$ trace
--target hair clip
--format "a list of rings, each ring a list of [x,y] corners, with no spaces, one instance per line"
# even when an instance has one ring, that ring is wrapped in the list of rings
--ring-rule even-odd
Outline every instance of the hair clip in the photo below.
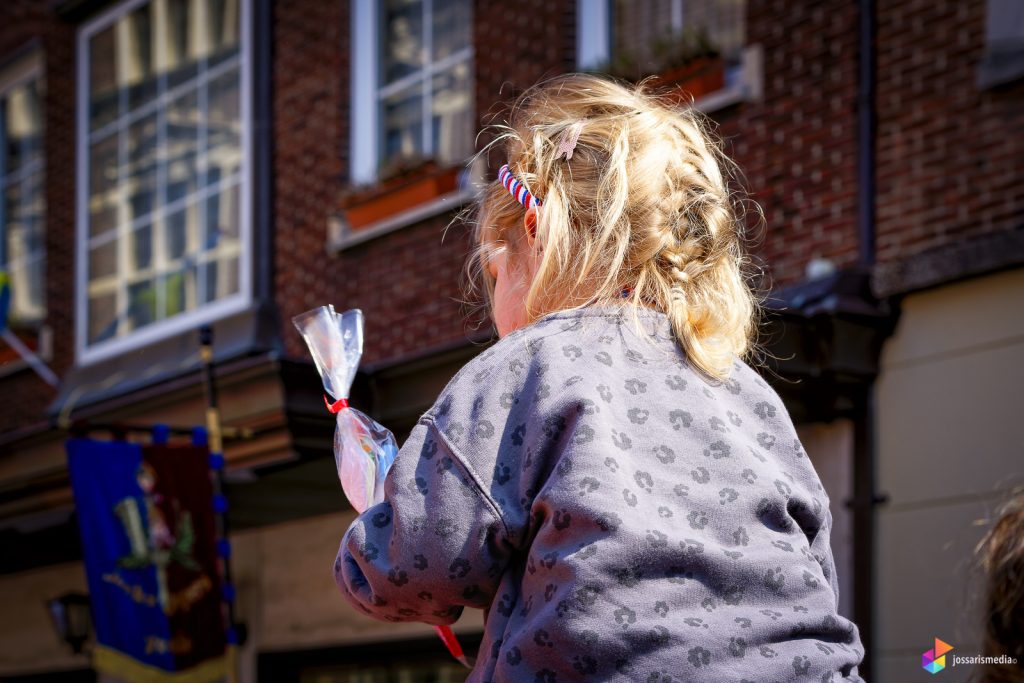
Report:
[[[555,159],[557,160],[563,157],[567,160],[571,159],[584,124],[584,120],[577,120],[563,131],[558,143]]]
[[[534,206],[540,206],[543,202],[538,198],[533,196],[519,180],[512,174],[508,164],[505,164],[499,169],[498,178],[501,183],[512,195],[516,200],[528,209]]]

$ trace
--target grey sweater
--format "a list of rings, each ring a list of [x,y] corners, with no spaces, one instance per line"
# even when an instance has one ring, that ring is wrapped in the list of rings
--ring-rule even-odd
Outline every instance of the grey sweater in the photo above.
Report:
[[[698,375],[672,340],[667,316],[651,309],[641,310],[642,331],[633,331],[631,314],[615,304],[553,313],[510,334],[463,367],[413,429],[385,482],[386,500],[361,514],[345,534],[334,567],[337,583],[354,607],[381,620],[452,624],[466,607],[485,610],[485,634],[470,681],[562,682],[567,681],[862,681],[856,669],[864,654],[857,626],[837,613],[838,587],[831,548],[829,500],[777,393],[739,358],[728,382],[709,382]]]

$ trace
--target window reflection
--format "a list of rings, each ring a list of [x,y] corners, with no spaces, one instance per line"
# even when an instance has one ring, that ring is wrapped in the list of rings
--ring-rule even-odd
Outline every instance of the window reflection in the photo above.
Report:
[[[399,156],[433,156],[443,163],[460,163],[472,153],[474,108],[471,81],[472,47],[472,6],[470,0],[432,0],[431,4],[416,0],[387,0],[383,6],[380,100],[381,137],[379,144],[379,161],[382,165]]]
[[[432,121],[433,148],[440,157],[450,160],[466,158],[472,153],[471,140],[464,132],[472,128],[472,101],[473,91],[469,62],[460,62],[450,69],[435,76],[433,80]]]
[[[384,27],[382,43],[384,47],[383,72],[386,82],[390,82],[409,75],[421,69],[423,65],[423,8],[421,0],[387,0],[384,6]]]
[[[470,16],[471,10],[471,5],[463,0],[433,0],[433,52],[432,59],[436,61],[449,56],[470,45],[472,25]]]
[[[615,54],[629,53],[640,65],[656,63],[655,49],[660,41],[676,41],[681,33],[705,33],[709,41],[729,63],[738,64],[741,58],[745,39],[746,0],[614,0],[613,50]]]
[[[0,269],[7,274],[10,294],[8,317],[11,325],[40,322],[45,316],[45,257],[44,238],[45,203],[43,193],[43,160],[41,143],[43,131],[42,96],[42,81],[35,68],[28,68],[26,74],[13,78],[13,84],[0,93]],[[16,62],[8,68],[27,70]]]
[[[84,112],[90,130],[86,143],[87,231],[87,345],[122,336],[165,319],[195,310],[240,292],[242,252],[239,206],[243,178],[241,24],[241,0],[152,0],[121,14],[85,37],[89,63],[88,106]]]
[[[401,91],[385,99],[383,104],[384,118],[385,156],[391,158],[397,155],[408,155],[423,151],[422,128],[422,101],[421,86],[417,86]]]

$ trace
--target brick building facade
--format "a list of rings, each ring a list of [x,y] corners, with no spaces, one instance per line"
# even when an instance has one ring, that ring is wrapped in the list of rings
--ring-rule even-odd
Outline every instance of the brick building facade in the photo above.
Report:
[[[347,668],[361,656],[351,643],[406,638],[411,661],[433,662],[429,628],[371,623],[342,605],[326,569],[352,513],[342,510],[330,453],[332,422],[322,409],[318,380],[290,317],[321,304],[364,310],[368,343],[353,396],[401,439],[455,370],[494,339],[485,316],[458,302],[471,229],[451,218],[472,199],[466,186],[357,230],[348,224],[341,197],[366,169],[388,160],[357,149],[365,120],[360,75],[375,69],[381,48],[362,31],[378,0],[183,0],[11,0],[0,5],[0,74],[34,58],[40,83],[45,219],[45,318],[16,328],[63,380],[54,391],[11,355],[0,371],[0,542],[8,551],[0,569],[0,597],[26,616],[1,630],[0,677],[84,671],[88,660],[60,649],[42,607],[44,599],[85,586],[62,445],[68,420],[192,423],[202,421],[203,399],[194,349],[201,303],[138,344],[148,322],[92,345],[83,272],[82,239],[99,220],[83,205],[83,129],[101,145],[103,125],[83,127],[81,54],[99,55],[104,23],[139,10],[221,13],[237,19],[243,155],[236,187],[248,209],[236,213],[248,289],[239,306],[212,320],[225,423],[254,430],[254,439],[228,444],[241,617],[250,625],[242,663],[245,680],[296,680],[304,666]],[[980,530],[969,521],[988,512],[1019,482],[1019,442],[999,416],[1019,402],[1024,246],[1024,84],[1013,36],[1024,35],[1011,2],[717,2],[742,8],[742,51],[720,89],[696,102],[716,120],[751,198],[764,209],[765,225],[752,249],[772,288],[773,382],[787,403],[833,501],[842,611],[857,621],[869,650],[863,673],[868,680],[906,680],[934,634],[969,652],[981,646],[959,592],[966,581],[959,568],[922,583],[908,566],[908,556],[961,565]],[[598,0],[525,1],[516,5],[468,1],[471,137],[517,93],[542,77],[591,66],[609,55],[623,4]],[[951,434],[958,415],[969,415],[968,428],[986,431],[986,455],[974,461]],[[979,396],[937,398],[936,375],[982,377]],[[917,601],[894,609],[894,595],[929,602],[925,588],[951,601],[914,619]],[[230,192],[234,181],[222,179],[185,197],[189,206]],[[683,21],[682,2],[649,3]],[[209,83],[233,70],[202,61]],[[488,168],[468,170],[490,180],[502,161],[493,153]],[[162,305],[170,312],[170,280],[159,274]],[[480,621],[472,616],[461,628],[471,643]],[[949,539],[928,525],[929,514],[944,520]],[[127,102],[126,127],[140,121]]]

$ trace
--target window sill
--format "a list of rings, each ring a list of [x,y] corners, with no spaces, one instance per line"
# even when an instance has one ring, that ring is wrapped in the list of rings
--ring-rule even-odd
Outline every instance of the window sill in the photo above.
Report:
[[[335,214],[329,218],[327,252],[332,255],[346,249],[454,209],[471,201],[477,195],[471,187],[462,187],[434,199],[355,230],[351,228],[343,214]]]
[[[989,50],[977,68],[977,82],[979,89],[986,90],[1010,83],[1024,77],[1024,48],[1015,49]]]
[[[144,352],[139,348],[86,364],[78,362],[63,377],[59,394],[47,410],[50,416],[76,417],[73,412],[98,403],[103,403],[176,377],[191,375],[199,382],[200,363],[198,339],[194,325],[144,346]],[[236,313],[210,321],[214,336],[214,364],[241,357],[271,351],[279,346],[279,334],[272,305],[267,303],[255,303]]]
[[[763,96],[763,47],[759,44],[744,47],[741,65],[732,72],[727,71],[725,84],[723,88],[695,99],[693,104],[694,108],[705,113],[712,113],[747,101],[760,101]]]

